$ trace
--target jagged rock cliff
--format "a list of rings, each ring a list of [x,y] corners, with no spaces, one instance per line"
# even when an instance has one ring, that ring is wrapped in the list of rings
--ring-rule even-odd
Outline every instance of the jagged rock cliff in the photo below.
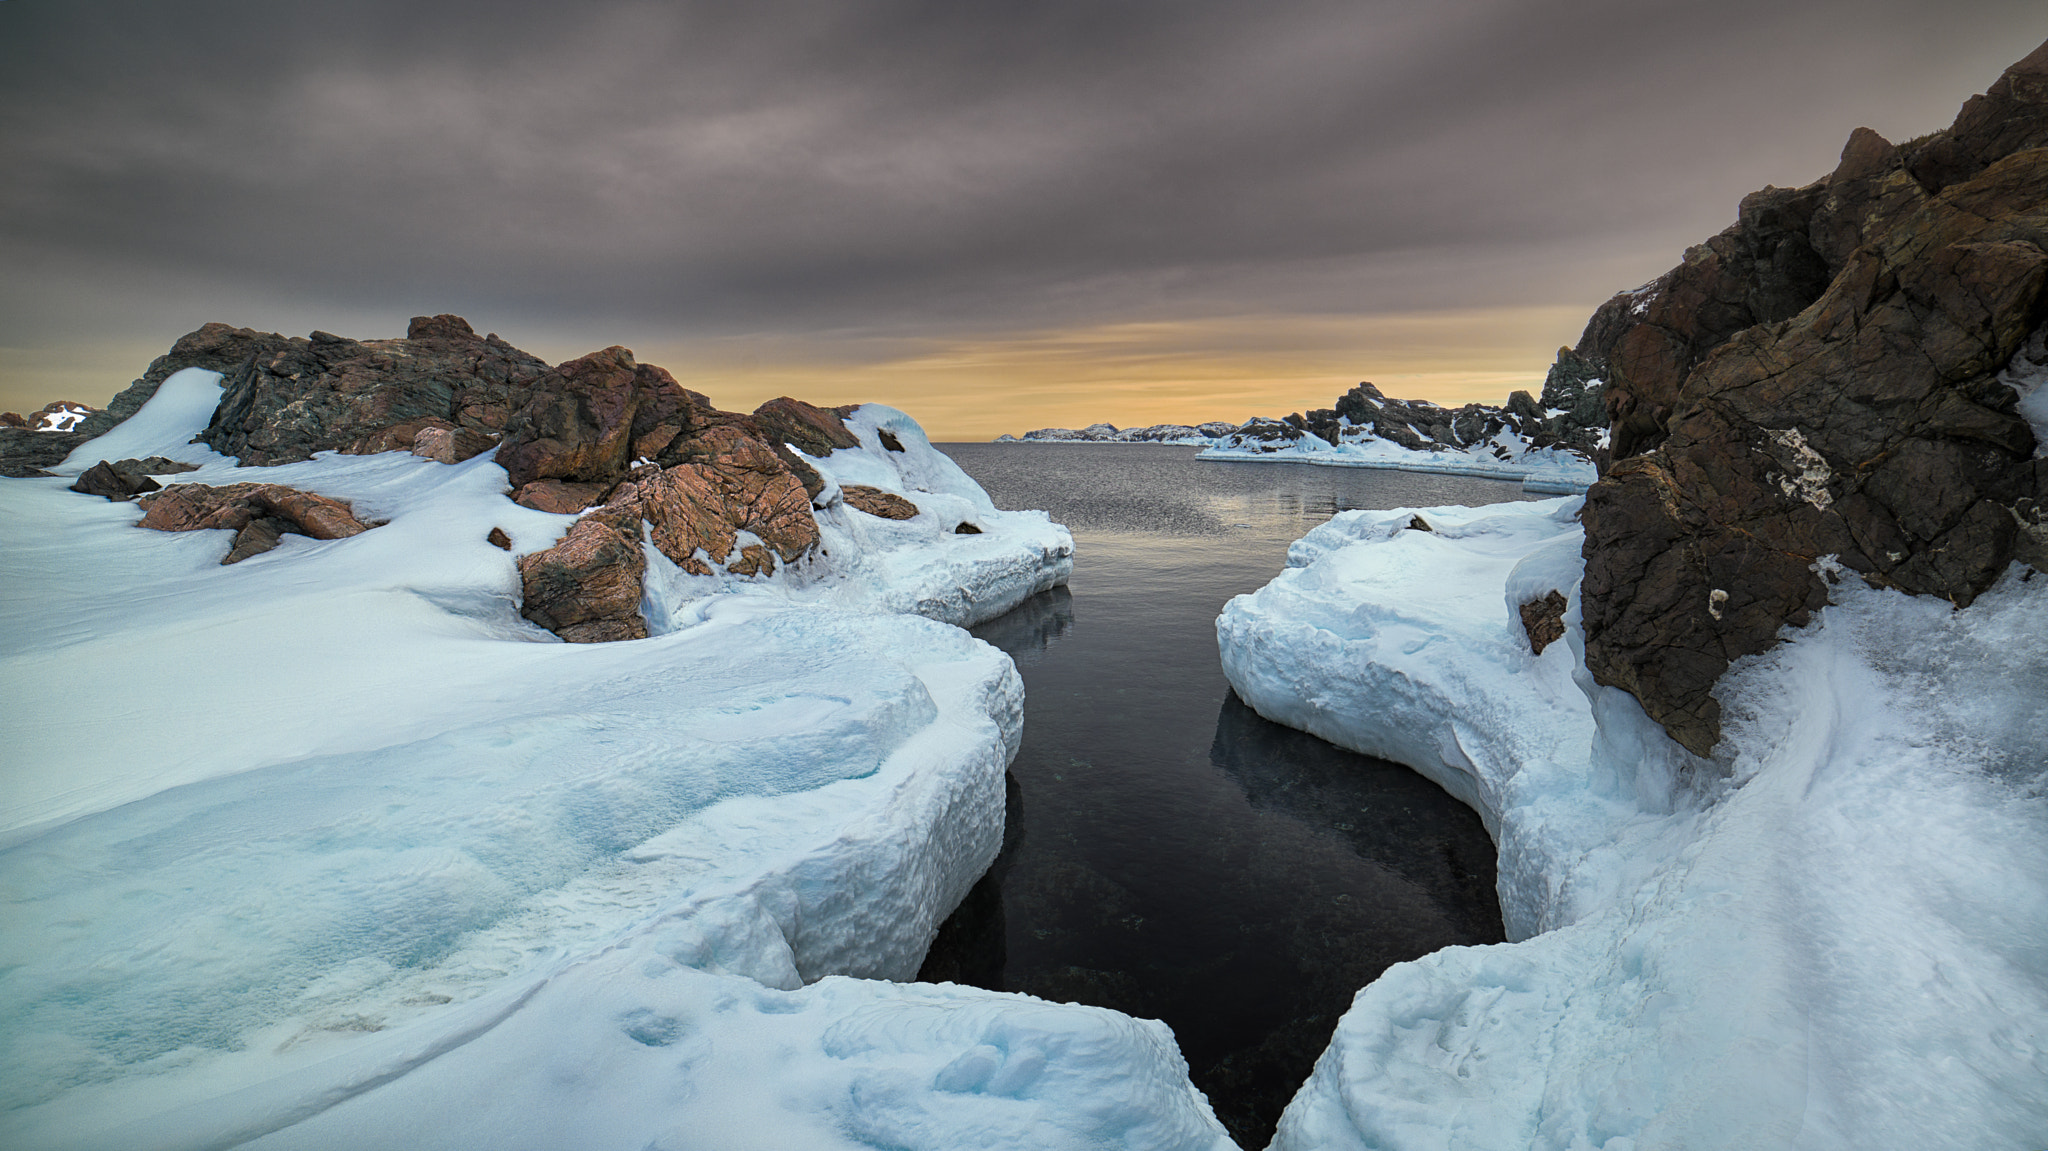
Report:
[[[1720,709],[1711,690],[1731,661],[1770,648],[1784,625],[1802,626],[1827,597],[1830,574],[1842,570],[1878,585],[1967,605],[2016,559],[2039,565],[2048,554],[2040,502],[2048,479],[2014,389],[2000,376],[2048,318],[2048,44],[2041,46],[1966,104],[1950,128],[1898,146],[1858,128],[1831,174],[1803,188],[1767,188],[1743,199],[1735,225],[1686,253],[1683,263],[1649,285],[1613,298],[1594,315],[1573,358],[1604,366],[1612,458],[1586,500],[1583,601],[1587,667],[1600,682],[1626,689],[1687,749],[1707,755],[1719,739]]]

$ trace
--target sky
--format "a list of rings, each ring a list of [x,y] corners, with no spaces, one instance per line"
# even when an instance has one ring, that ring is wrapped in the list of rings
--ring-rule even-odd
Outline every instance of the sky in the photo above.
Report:
[[[1719,0],[1713,3],[1348,0],[1344,2],[728,0],[719,3],[199,0],[0,0],[0,408],[25,412],[59,397],[101,405],[182,334],[212,320],[293,334],[402,335],[408,316],[452,311],[553,362],[619,343],[733,410],[785,393],[823,404],[878,400],[912,412],[936,438],[982,439],[1038,427],[1237,420],[1322,406],[1362,379],[1393,395],[1458,404],[1532,387],[1602,299],[1655,277],[1732,219],[1744,192],[1822,177],[1859,124],[1899,141],[1947,125],[1961,104],[2048,36],[2048,7],[2035,0]]]

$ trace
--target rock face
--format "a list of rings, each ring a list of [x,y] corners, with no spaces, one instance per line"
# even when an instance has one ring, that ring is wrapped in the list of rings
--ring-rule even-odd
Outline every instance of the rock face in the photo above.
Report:
[[[138,501],[147,509],[139,527],[175,532],[211,529],[232,529],[238,533],[222,564],[231,564],[276,547],[282,534],[300,534],[323,540],[348,538],[372,527],[356,518],[348,503],[281,485],[246,483],[218,486],[188,483],[174,485]]]
[[[918,514],[918,506],[903,497],[870,486],[849,484],[842,488],[843,497],[847,505],[865,513],[882,518],[901,521],[913,518]]]
[[[320,450],[366,452],[419,449],[422,433],[435,431],[422,454],[441,453],[453,461],[487,450],[513,414],[529,402],[533,383],[548,365],[493,336],[479,337],[461,317],[415,317],[404,339],[358,341],[318,331],[303,339],[210,324],[180,341],[171,354],[178,367],[201,366],[224,372],[224,396],[201,440],[221,453],[237,457],[246,466],[302,461]]]
[[[2043,45],[1964,107],[1952,128],[1900,147],[1858,128],[1832,174],[1802,189],[1768,188],[1743,199],[1737,222],[1650,285],[1616,297],[1596,312],[1573,356],[1608,368],[1604,398],[1613,423],[1610,465],[1587,497],[1583,596],[1587,666],[1599,682],[1628,689],[1683,746],[1705,756],[1719,739],[1720,709],[1710,692],[1729,661],[1770,648],[1783,625],[1801,625],[1827,600],[1827,573],[1842,569],[1874,584],[1967,605],[2016,559],[2040,566],[2048,554],[2041,504],[2048,475],[2002,373],[2048,318],[2048,45]]]

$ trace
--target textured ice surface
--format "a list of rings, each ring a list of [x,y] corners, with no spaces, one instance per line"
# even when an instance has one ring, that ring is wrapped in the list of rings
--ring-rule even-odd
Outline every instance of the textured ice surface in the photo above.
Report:
[[[1514,944],[1446,950],[1393,968],[1360,993],[1275,1138],[1281,1148],[2039,1148],[2048,1127],[2048,588],[2015,572],[1967,611],[1844,583],[1815,623],[1769,654],[1739,662],[1722,686],[1727,737],[1710,764],[1673,746],[1627,696],[1584,679],[1577,616],[1575,502],[1421,511],[1436,532],[1402,530],[1412,513],[1348,512],[1297,543],[1287,571],[1259,592],[1233,600],[1217,623],[1227,673],[1241,696],[1268,716],[1412,765],[1479,806],[1499,840],[1501,897]],[[1567,640],[1532,657],[1511,608],[1552,588],[1572,588]]]
[[[219,394],[211,373],[180,373],[140,414],[69,462],[163,454],[205,464],[180,482],[280,482],[347,499],[381,527],[338,542],[287,536],[278,549],[224,568],[227,533],[138,531],[138,508],[66,491],[62,478],[0,482],[0,691],[13,715],[73,718],[12,726],[0,789],[0,1145],[25,1147],[624,1148],[1083,1146],[1210,1148],[1227,1145],[1161,1025],[968,989],[878,983],[913,976],[934,930],[1001,843],[1004,770],[1020,738],[1022,685],[1006,656],[950,625],[897,610],[934,593],[859,586],[914,567],[914,552],[988,594],[954,606],[963,618],[1063,570],[1065,532],[1038,515],[1003,513],[900,426],[907,461],[879,463],[942,521],[958,508],[987,524],[983,536],[903,535],[849,549],[850,568],[748,589],[716,580],[694,587],[661,635],[639,642],[568,646],[518,617],[514,557],[484,540],[498,526],[520,553],[549,545],[572,520],[510,504],[502,470],[484,456],[451,467],[397,452],[248,470],[187,442]]]

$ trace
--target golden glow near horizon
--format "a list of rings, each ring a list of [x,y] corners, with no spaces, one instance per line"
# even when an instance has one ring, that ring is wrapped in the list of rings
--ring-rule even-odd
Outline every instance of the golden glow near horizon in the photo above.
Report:
[[[1390,396],[1455,405],[1470,402],[1502,403],[1515,388],[1539,389],[1559,345],[1575,342],[1592,307],[1550,306],[1364,316],[1253,316],[1195,321],[1127,323],[953,340],[810,342],[794,336],[708,341],[635,350],[643,361],[659,364],[727,410],[747,410],[784,394],[822,405],[856,402],[883,402],[914,415],[935,440],[984,440],[1043,427],[1080,427],[1103,420],[1122,427],[1244,419],[1330,406],[1340,393],[1366,379]]]
[[[1538,389],[1559,345],[1575,342],[1592,306],[1568,305],[1349,316],[1265,315],[1182,321],[1120,323],[1052,330],[947,338],[824,337],[794,334],[641,343],[633,349],[641,361],[660,365],[726,410],[746,411],[784,394],[821,405],[874,401],[900,408],[919,420],[934,440],[983,440],[1049,426],[1080,427],[1102,420],[1123,427],[1277,416],[1331,405],[1340,393],[1365,379],[1390,396],[1454,405],[1475,401],[1500,404],[1514,388]],[[25,413],[60,398],[102,406],[169,346],[26,351],[0,348],[0,407]],[[522,345],[556,362],[617,341],[598,335],[582,346],[557,338]]]

